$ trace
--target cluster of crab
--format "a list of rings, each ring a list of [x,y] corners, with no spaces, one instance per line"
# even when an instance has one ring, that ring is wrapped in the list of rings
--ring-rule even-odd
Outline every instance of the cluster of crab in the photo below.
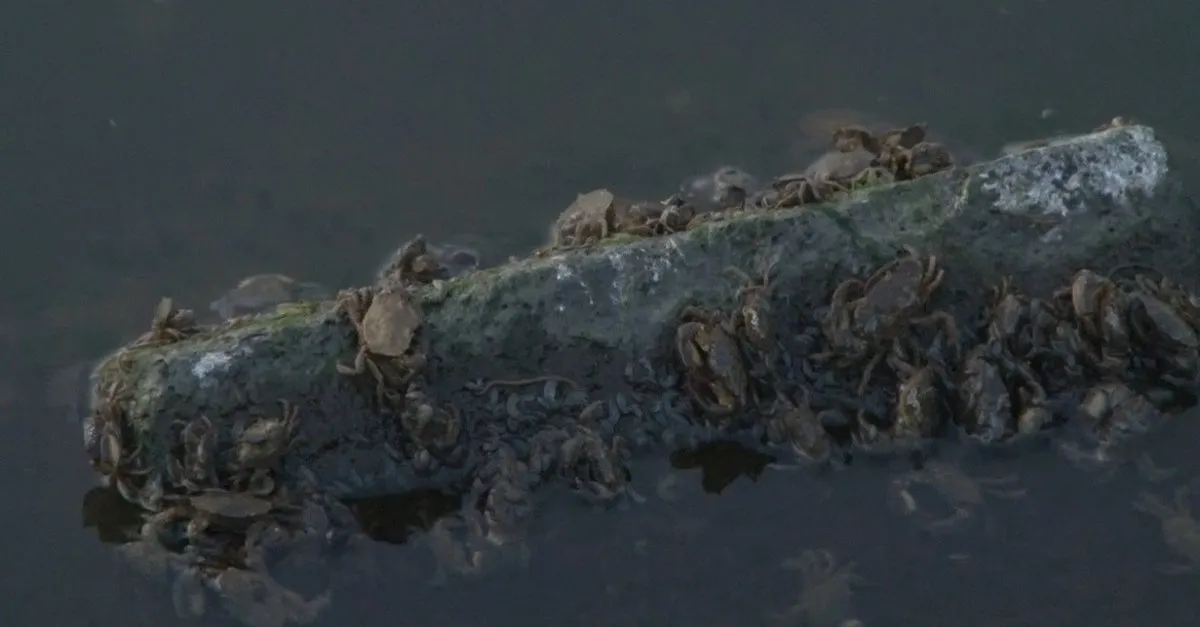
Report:
[[[276,565],[298,552],[310,557],[324,555],[345,541],[356,525],[347,507],[318,491],[315,476],[289,489],[278,480],[279,465],[295,440],[297,409],[285,403],[282,415],[257,418],[252,424],[235,426],[228,442],[205,416],[176,422],[172,427],[175,436],[164,474],[142,465],[146,459],[136,451],[122,454],[123,435],[114,397],[101,405],[96,423],[103,429],[101,453],[97,465],[127,500],[142,507],[144,521],[138,534],[119,548],[133,566],[154,576],[167,576],[172,582],[172,597],[178,614],[192,619],[207,613],[214,599],[230,613],[257,625],[281,625],[291,622],[311,622],[330,601],[329,590],[306,596],[281,584],[272,573]]]
[[[407,244],[381,272],[376,285],[344,290],[338,295],[332,316],[345,316],[354,328],[357,339],[358,349],[351,364],[339,363],[336,368],[341,374],[354,378],[368,376],[372,384],[375,399],[380,411],[396,415],[401,429],[399,440],[392,447],[397,459],[409,460],[417,474],[431,474],[446,465],[458,465],[465,452],[462,445],[463,421],[455,405],[438,403],[430,394],[424,371],[429,354],[428,339],[423,331],[424,316],[412,290],[425,287],[435,290],[445,290],[444,271],[436,256],[428,251],[424,237],[418,236]]]
[[[1076,415],[1087,443],[1065,441],[1060,448],[1076,462],[1110,463],[1132,436],[1162,422],[1169,413],[1194,403],[1200,376],[1200,299],[1166,279],[1153,280],[1142,274],[1127,278],[1105,276],[1087,268],[1077,271],[1068,285],[1046,300],[1019,293],[1006,281],[996,289],[983,334],[985,340],[970,352],[961,370],[959,385],[963,401],[961,415],[967,431],[984,442],[999,442],[1036,433]],[[1082,396],[1066,413],[1047,400],[1066,396]]]
[[[1010,443],[1071,422],[1086,442],[1063,439],[1061,450],[1077,461],[1111,462],[1131,434],[1147,430],[1171,412],[1194,403],[1200,373],[1200,299],[1165,280],[1108,278],[1086,268],[1075,274],[1069,285],[1045,300],[1022,294],[1007,280],[996,287],[974,344],[964,339],[953,316],[931,305],[945,274],[934,258],[910,249],[862,278],[851,278],[838,285],[820,319],[818,336],[806,355],[800,384],[774,372],[783,359],[794,376],[796,355],[789,356],[776,336],[766,277],[739,290],[737,309],[729,316],[688,307],[682,312],[673,347],[682,370],[683,387],[699,414],[711,419],[751,421],[773,444],[790,444],[803,458],[825,460],[834,441],[865,451],[919,450],[954,423],[972,438],[986,444]]]
[[[350,511],[318,490],[315,476],[289,487],[280,480],[281,464],[298,439],[299,408],[284,401],[281,413],[237,423],[225,434],[203,414],[163,426],[172,433],[165,450],[151,451],[129,446],[135,427],[122,414],[132,392],[117,381],[104,388],[104,394],[85,421],[85,440],[92,464],[126,501],[140,508],[142,522],[139,529],[119,548],[133,566],[156,576],[168,576],[173,583],[173,599],[180,616],[195,617],[205,613],[214,597],[234,615],[253,617],[254,624],[281,625],[291,621],[310,622],[330,601],[327,593],[307,597],[280,584],[272,574],[272,566],[297,550],[320,555],[342,542],[355,527]],[[151,330],[134,343],[134,348],[178,341],[198,331],[190,312],[176,309],[167,298],[156,309]]]
[[[683,231],[699,223],[721,219],[739,211],[787,208],[832,200],[845,193],[867,186],[909,180],[951,168],[955,162],[944,144],[927,141],[925,125],[912,125],[877,134],[860,125],[837,128],[832,135],[832,148],[802,171],[777,177],[767,188],[757,190],[752,177],[736,168],[724,167],[662,201],[641,201],[620,197],[603,188],[581,194],[559,215],[550,231],[550,244],[541,253],[585,246],[619,234],[653,236]]]
[[[430,527],[426,541],[435,553],[437,571],[433,583],[441,583],[448,575],[476,576],[515,560],[518,567],[526,567],[530,556],[525,534],[535,510],[535,492],[546,483],[561,482],[593,504],[607,504],[625,496],[638,500],[642,499],[629,486],[631,476],[626,463],[629,452],[620,436],[603,436],[611,431],[606,423],[606,402],[592,401],[573,381],[550,375],[525,379],[469,383],[468,389],[487,398],[488,410],[479,411],[472,429],[478,436],[475,451],[479,461],[468,480],[462,506]],[[542,393],[502,392],[501,387],[524,387],[542,383]]]
[[[833,410],[815,412],[810,405],[811,390],[803,385],[795,389],[780,370],[780,366],[791,371],[795,366],[790,352],[784,349],[778,331],[779,321],[772,303],[770,277],[774,262],[767,262],[761,279],[753,279],[736,267],[727,270],[743,284],[737,291],[737,305],[732,312],[706,311],[693,306],[683,308],[674,339],[674,352],[680,366],[682,389],[700,415],[723,424],[749,415],[751,424],[738,424],[733,426],[761,427],[766,440],[773,445],[789,445],[803,458],[821,461],[828,459],[834,448],[823,424],[836,422]]]
[[[954,164],[951,154],[944,145],[926,140],[926,126],[913,125],[876,134],[861,125],[837,128],[832,135],[833,149],[822,156],[801,172],[786,174],[774,180],[769,188],[751,199],[753,205],[760,208],[785,208],[828,201],[844,193],[864,187],[914,179],[951,168]]]

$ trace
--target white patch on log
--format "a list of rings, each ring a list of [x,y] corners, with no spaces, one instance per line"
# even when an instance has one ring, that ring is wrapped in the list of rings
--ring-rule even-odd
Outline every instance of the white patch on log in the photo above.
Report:
[[[195,364],[192,369],[192,374],[199,379],[206,379],[213,373],[217,371],[224,371],[232,361],[232,357],[228,353],[222,352],[211,352],[203,355]]]
[[[979,175],[980,189],[996,195],[995,206],[1001,211],[1020,214],[1036,213],[1065,217],[1073,210],[1087,210],[1088,201],[1102,196],[1119,205],[1127,204],[1130,192],[1149,195],[1163,182],[1168,172],[1167,151],[1148,126],[1128,126],[1082,136],[1004,157],[990,164]]]

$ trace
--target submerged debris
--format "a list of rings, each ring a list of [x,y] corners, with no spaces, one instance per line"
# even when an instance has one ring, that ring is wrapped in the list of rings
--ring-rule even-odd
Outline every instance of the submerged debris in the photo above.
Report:
[[[210,304],[210,309],[218,313],[224,321],[247,315],[269,312],[284,304],[303,301],[322,301],[332,296],[328,288],[316,283],[296,280],[286,275],[274,273],[251,275],[242,280],[233,288]]]

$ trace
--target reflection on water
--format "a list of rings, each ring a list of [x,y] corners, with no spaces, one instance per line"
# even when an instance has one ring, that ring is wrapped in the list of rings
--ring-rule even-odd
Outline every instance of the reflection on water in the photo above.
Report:
[[[0,343],[9,358],[0,374],[6,494],[3,621],[7,625],[164,625],[177,623],[168,584],[128,572],[112,549],[137,523],[123,503],[94,484],[74,422],[87,363],[145,327],[160,296],[200,311],[245,276],[276,271],[331,287],[366,281],[391,251],[414,233],[471,247],[487,265],[540,245],[548,224],[579,192],[605,185],[632,197],[660,197],[694,175],[732,163],[759,175],[801,168],[819,150],[813,140],[839,119],[886,126],[889,120],[926,120],[962,151],[993,156],[1006,141],[1086,129],[1116,113],[1128,113],[1160,128],[1193,182],[1200,92],[1186,80],[1200,45],[1187,29],[1197,16],[1186,2],[1142,10],[1071,3],[966,4],[955,8],[879,7],[865,15],[854,5],[773,2],[742,8],[723,3],[642,3],[634,14],[605,7],[394,3],[360,11],[277,2],[225,6],[184,1],[124,0],[75,6],[69,13],[34,5],[13,8],[2,108],[9,125],[0,225],[8,260],[0,269],[8,298],[0,309]],[[1183,415],[1146,443],[1157,465],[1178,472],[1155,484],[1124,468],[1108,479],[1080,471],[1044,446],[999,460],[953,450],[940,452],[974,477],[1016,475],[1027,494],[1019,499],[992,498],[949,531],[936,532],[895,506],[893,482],[907,470],[876,461],[824,472],[780,468],[737,449],[681,452],[634,468],[644,504],[600,512],[563,494],[550,494],[528,537],[529,559],[505,561],[489,572],[429,586],[437,565],[430,532],[447,506],[444,495],[411,495],[352,506],[375,542],[367,556],[350,552],[338,568],[350,574],[317,624],[396,624],[397,617],[445,625],[570,624],[844,624],[1191,625],[1195,574],[1163,575],[1157,568],[1196,560],[1185,523],[1171,533],[1176,491],[1200,473],[1188,444],[1200,438],[1194,415]],[[940,507],[928,486],[912,485],[912,498]]]

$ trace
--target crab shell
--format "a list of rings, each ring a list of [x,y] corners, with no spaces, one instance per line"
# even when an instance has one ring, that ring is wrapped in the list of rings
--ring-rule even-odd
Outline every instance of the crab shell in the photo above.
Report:
[[[388,290],[375,295],[361,322],[364,343],[370,352],[387,357],[399,357],[405,354],[412,345],[413,339],[422,322],[422,315],[420,309],[405,290]]]

